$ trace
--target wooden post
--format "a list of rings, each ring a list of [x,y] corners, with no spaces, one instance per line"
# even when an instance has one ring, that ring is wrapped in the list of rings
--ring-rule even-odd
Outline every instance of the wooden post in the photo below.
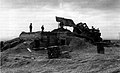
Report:
[[[105,52],[104,47],[102,42],[98,42],[100,43],[97,43],[97,53],[102,54],[106,53],[104,52],[104,50]]]
[[[3,43],[5,42],[1,41],[0,44],[0,50],[2,53],[4,45]]]

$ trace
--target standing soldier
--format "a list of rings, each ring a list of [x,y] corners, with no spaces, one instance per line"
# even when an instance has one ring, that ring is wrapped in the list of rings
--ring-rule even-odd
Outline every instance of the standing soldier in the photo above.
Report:
[[[44,25],[42,25],[41,30],[42,28],[42,33],[44,30]]]
[[[32,32],[32,23],[30,23],[29,29],[30,27],[30,32]]]
[[[92,33],[93,31],[94,33],[95,29],[92,25]]]

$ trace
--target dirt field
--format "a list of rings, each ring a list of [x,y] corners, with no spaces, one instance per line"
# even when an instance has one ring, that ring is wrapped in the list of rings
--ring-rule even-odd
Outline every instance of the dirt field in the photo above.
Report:
[[[77,45],[71,48],[75,48],[68,54],[72,57],[70,58],[52,59],[47,59],[47,51],[43,50],[39,51],[34,51],[30,52],[27,50],[23,48],[20,50],[16,49],[16,47],[11,49],[15,49],[8,52],[8,50],[4,52],[0,53],[1,59],[0,69],[1,73],[120,73],[120,47],[105,47],[105,54],[97,54],[96,47],[97,46],[89,45],[85,46],[86,45],[85,44],[81,44],[82,45],[84,45],[84,46],[85,47],[80,47],[79,48],[80,44],[79,42],[79,45]]]

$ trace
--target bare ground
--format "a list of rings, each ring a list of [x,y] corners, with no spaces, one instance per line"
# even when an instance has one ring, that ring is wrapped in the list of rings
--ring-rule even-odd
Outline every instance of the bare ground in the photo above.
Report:
[[[84,47],[77,49],[74,48],[76,47],[72,47],[76,50],[74,50],[68,54],[72,57],[68,59],[67,58],[55,59],[47,59],[47,56],[46,52],[48,51],[32,51],[32,53],[28,52],[25,52],[26,51],[25,49],[23,54],[22,50],[17,51],[17,53],[10,53],[9,51],[9,54],[5,52],[4,53],[0,53],[1,62],[0,69],[1,73],[120,73],[120,47],[105,47],[105,54],[97,54],[96,51],[96,46],[90,45],[91,46]]]

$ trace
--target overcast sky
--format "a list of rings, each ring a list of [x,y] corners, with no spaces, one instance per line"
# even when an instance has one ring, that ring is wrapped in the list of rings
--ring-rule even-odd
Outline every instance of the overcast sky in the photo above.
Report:
[[[41,25],[43,25],[45,26],[45,30],[48,31],[53,30],[53,29],[58,27],[58,23],[55,20],[55,16],[59,16],[68,18],[73,20],[76,24],[80,22],[88,23],[87,24],[91,29],[91,26],[95,26],[95,28],[99,28],[100,29],[102,34],[102,38],[114,39],[118,39],[119,35],[118,34],[120,31],[120,0],[0,0],[0,39],[8,39],[16,37],[23,31],[29,32],[29,25],[32,21],[33,25],[33,31],[37,31],[41,30]]]

